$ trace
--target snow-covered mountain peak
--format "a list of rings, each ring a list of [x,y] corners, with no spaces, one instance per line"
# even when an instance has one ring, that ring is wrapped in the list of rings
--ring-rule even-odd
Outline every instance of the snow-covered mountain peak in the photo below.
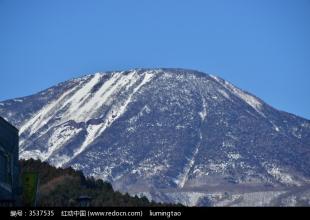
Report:
[[[202,192],[207,189],[214,192],[231,189],[266,190],[266,186],[279,187],[306,186],[310,181],[309,159],[310,121],[276,110],[253,95],[238,88],[219,77],[192,70],[160,68],[156,69],[135,69],[127,71],[100,72],[69,80],[31,96],[0,102],[0,114],[20,129],[20,156],[25,159],[38,158],[59,167],[71,166],[82,170],[85,174],[111,181],[116,189],[136,193],[146,193],[161,201],[181,201],[187,204],[188,196],[185,192],[193,192],[195,203],[199,203]],[[181,194],[172,194],[176,191],[185,191]]]

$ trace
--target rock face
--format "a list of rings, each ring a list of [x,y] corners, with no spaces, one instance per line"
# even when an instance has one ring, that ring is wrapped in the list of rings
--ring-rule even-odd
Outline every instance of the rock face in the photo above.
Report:
[[[296,196],[300,195],[310,195],[310,121],[288,113],[276,110],[258,98],[234,86],[221,78],[195,71],[180,69],[136,69],[130,71],[98,73],[67,81],[31,96],[0,102],[0,114],[20,129],[20,156],[25,159],[30,158],[40,159],[58,167],[70,166],[83,171],[86,175],[90,175],[110,181],[116,189],[136,194],[143,194],[156,201],[179,202],[188,205],[258,205],[283,204],[290,205],[309,204],[310,196]]]

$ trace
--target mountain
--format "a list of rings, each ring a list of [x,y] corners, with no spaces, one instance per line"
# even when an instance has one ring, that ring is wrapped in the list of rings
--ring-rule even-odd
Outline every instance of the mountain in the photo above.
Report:
[[[26,159],[32,158],[42,160],[58,167],[71,167],[83,171],[86,175],[110,181],[115,189],[134,194],[145,195],[150,199],[162,202],[180,202],[186,205],[299,205],[310,204],[310,121],[294,115],[273,108],[260,99],[220,78],[197,71],[180,69],[133,69],[135,70],[98,73],[67,81],[31,96],[0,102],[0,115],[8,120],[20,129],[20,157]]]

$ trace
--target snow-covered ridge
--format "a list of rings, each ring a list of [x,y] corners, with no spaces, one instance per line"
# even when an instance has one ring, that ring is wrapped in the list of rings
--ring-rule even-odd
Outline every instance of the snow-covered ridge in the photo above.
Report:
[[[127,98],[124,103],[120,103],[114,107],[110,108],[112,109],[108,114],[108,115],[104,120],[104,122],[100,125],[91,125],[87,128],[88,134],[88,135],[85,140],[81,146],[75,153],[72,159],[85,150],[87,146],[97,138],[105,129],[113,124],[113,122],[117,120],[124,113],[134,94],[144,85],[150,81],[155,76],[151,73],[146,72],[142,81],[138,86],[134,88],[132,93]],[[137,80],[137,76],[135,76],[136,72],[135,71],[130,74],[128,74],[127,79],[121,81],[127,83],[128,83],[127,88],[131,87]],[[113,89],[109,90],[106,87],[104,90],[106,91],[113,91]],[[122,84],[118,87],[124,86],[124,84]],[[103,100],[106,101],[106,99]]]
[[[264,117],[266,117],[262,111],[263,105],[258,99],[242,91],[228,82],[223,80],[220,80],[218,77],[211,75],[210,76],[224,87],[237,96],[254,109],[261,115]],[[221,93],[223,94],[222,90]],[[227,97],[226,94],[225,96]]]
[[[61,166],[74,158],[86,149],[89,144],[91,143],[118,119],[125,112],[128,105],[133,97],[143,86],[151,81],[158,71],[148,71],[143,74],[139,74],[135,69],[127,74],[120,72],[111,73],[106,81],[102,81],[104,76],[108,75],[104,73],[97,73],[91,76],[84,77],[87,80],[81,80],[73,79],[79,83],[79,86],[72,88],[65,92],[58,98],[52,101],[34,114],[35,115],[20,128],[20,134],[26,133],[32,135],[39,131],[42,135],[47,133],[53,126],[58,126],[64,124],[69,121],[82,122],[86,122],[92,119],[97,118],[103,121],[99,124],[89,124],[86,128],[87,134],[81,146],[75,149],[73,156],[69,157],[57,162],[57,166]],[[56,130],[55,132],[58,139],[55,143],[55,136],[52,136],[48,142],[49,147],[47,152],[41,152],[40,160],[46,160],[61,146],[65,144],[70,138],[74,138],[75,135],[65,135],[63,130]],[[119,102],[115,102],[115,97],[121,92],[129,92],[127,98]],[[44,130],[44,126],[59,114],[61,111],[61,118],[53,123],[55,124]],[[98,110],[106,106],[111,108],[104,117]],[[95,93],[91,92],[96,85],[100,85],[100,87]],[[21,156],[28,154],[28,152],[22,151]],[[63,136],[57,135],[57,132],[63,134]],[[74,134],[78,133],[81,130],[77,130]],[[21,144],[23,147],[24,140]]]

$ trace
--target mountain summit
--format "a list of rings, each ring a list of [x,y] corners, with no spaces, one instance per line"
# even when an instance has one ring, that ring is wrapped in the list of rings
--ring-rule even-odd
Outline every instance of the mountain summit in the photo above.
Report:
[[[196,71],[180,69],[136,69],[134,70],[93,74],[67,81],[31,96],[0,102],[0,114],[20,129],[20,157],[26,159],[31,158],[40,159],[58,167],[72,167],[83,171],[86,175],[110,181],[116,189],[134,194],[143,194],[156,201],[171,202],[180,202],[186,205],[238,205],[307,204],[310,200],[310,121],[291,114],[274,109],[260,99],[238,88],[221,78]]]

